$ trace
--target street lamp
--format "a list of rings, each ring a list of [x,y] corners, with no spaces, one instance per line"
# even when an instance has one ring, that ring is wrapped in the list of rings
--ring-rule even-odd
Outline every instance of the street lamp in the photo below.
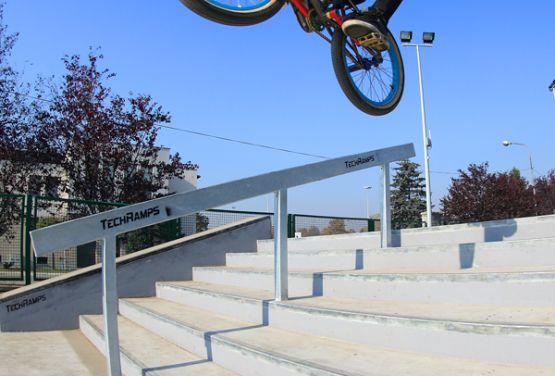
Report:
[[[555,80],[553,80],[553,81],[548,88],[553,94],[554,96],[554,100],[555,98]]]
[[[533,165],[532,161],[532,157],[530,149],[526,144],[522,143],[505,140],[505,141],[502,142],[503,146],[507,147],[513,145],[522,146],[527,148],[529,153],[529,162],[531,174],[531,184],[533,187],[534,183],[535,177]]]
[[[432,44],[435,39],[435,32],[424,32],[422,37],[423,39],[423,44],[411,43],[413,31],[402,31],[400,36],[403,46],[408,46],[415,47],[416,49],[418,67],[420,96],[420,100],[422,124],[422,131],[424,150],[425,177],[426,183],[426,195],[427,221],[427,227],[432,227],[431,192],[430,174],[429,163],[429,157],[428,150],[431,149],[431,139],[428,134],[426,126],[426,118],[424,100],[421,63],[420,56],[420,47],[432,47]]]
[[[367,218],[370,218],[369,201],[369,192],[372,187],[370,186],[363,186],[363,190],[364,188],[366,191],[366,206]]]

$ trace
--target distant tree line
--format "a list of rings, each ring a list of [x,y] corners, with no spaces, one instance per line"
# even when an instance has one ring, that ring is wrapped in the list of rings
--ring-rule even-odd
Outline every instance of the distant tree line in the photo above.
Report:
[[[507,172],[488,172],[489,163],[485,162],[481,164],[470,164],[467,170],[459,170],[457,177],[451,179],[451,184],[448,189],[448,193],[440,200],[441,211],[447,223],[462,223],[542,215],[555,214],[555,170],[549,171],[545,176],[541,176],[530,182],[521,176],[520,171],[515,168]],[[406,160],[398,162],[393,180],[391,197],[392,207],[392,227],[398,229],[422,226],[421,213],[426,210],[424,181],[418,168],[418,164]]]
[[[447,195],[441,199],[442,210],[445,217],[450,223],[456,223],[482,221],[551,214],[555,214],[555,171],[551,170],[545,176],[541,176],[531,183],[524,179],[516,168],[508,172],[500,172],[492,173],[488,172],[488,162],[479,165],[471,164],[466,171],[459,170],[459,176],[452,179]]]

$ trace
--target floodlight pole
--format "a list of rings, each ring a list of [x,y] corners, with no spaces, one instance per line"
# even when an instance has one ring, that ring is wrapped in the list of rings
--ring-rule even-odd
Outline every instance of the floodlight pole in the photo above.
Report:
[[[424,150],[425,179],[426,183],[426,197],[427,227],[432,227],[431,188],[428,150],[431,146],[427,131],[425,107],[424,98],[423,87],[422,72],[420,54],[420,47],[431,47],[431,44],[418,44],[404,43],[403,46],[411,46],[416,48],[417,59],[419,79],[420,101],[422,127],[422,131]]]
[[[529,161],[531,180],[531,185],[534,186],[535,179],[535,175],[534,170],[532,159],[532,154],[531,150],[527,144],[505,140],[505,141],[502,142],[503,146],[507,147],[513,145],[521,146],[526,148],[528,152],[529,156]],[[534,195],[535,193],[535,186],[534,188]]]
[[[366,192],[366,210],[367,218],[370,218],[369,200],[369,190],[373,187],[369,186],[363,186],[363,190],[364,188]]]

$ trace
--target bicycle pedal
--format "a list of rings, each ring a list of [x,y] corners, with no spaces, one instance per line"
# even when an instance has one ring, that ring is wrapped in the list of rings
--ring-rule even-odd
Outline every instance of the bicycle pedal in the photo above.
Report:
[[[371,33],[358,37],[357,40],[362,46],[367,47],[374,49],[378,51],[384,51],[389,49],[389,44],[387,40],[380,34],[371,32]]]

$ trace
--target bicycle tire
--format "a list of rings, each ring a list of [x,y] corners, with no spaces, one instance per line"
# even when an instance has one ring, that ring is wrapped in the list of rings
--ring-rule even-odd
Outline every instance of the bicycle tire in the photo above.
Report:
[[[195,13],[209,20],[222,24],[233,26],[247,26],[256,24],[264,21],[270,18],[278,12],[285,4],[285,0],[262,0],[259,4],[241,8],[232,6],[216,0],[180,0],[184,5]]]
[[[384,59],[381,65],[368,59],[371,55],[368,49],[354,44],[350,38],[346,36],[340,28],[336,28],[332,36],[332,43],[331,52],[334,71],[339,84],[346,97],[360,110],[368,114],[378,116],[386,115],[395,109],[401,99],[404,87],[404,68],[402,58],[397,44],[392,34],[388,31],[387,39],[390,46],[388,50],[379,55]],[[359,53],[369,57],[356,59],[356,63],[348,57],[348,48],[356,48]],[[365,77],[368,77],[369,88],[366,90],[360,87],[365,82]],[[357,82],[353,76],[355,72],[361,72],[362,78]],[[386,82],[380,77],[371,77],[371,73],[377,75],[382,73]],[[384,65],[390,65],[389,69]]]

